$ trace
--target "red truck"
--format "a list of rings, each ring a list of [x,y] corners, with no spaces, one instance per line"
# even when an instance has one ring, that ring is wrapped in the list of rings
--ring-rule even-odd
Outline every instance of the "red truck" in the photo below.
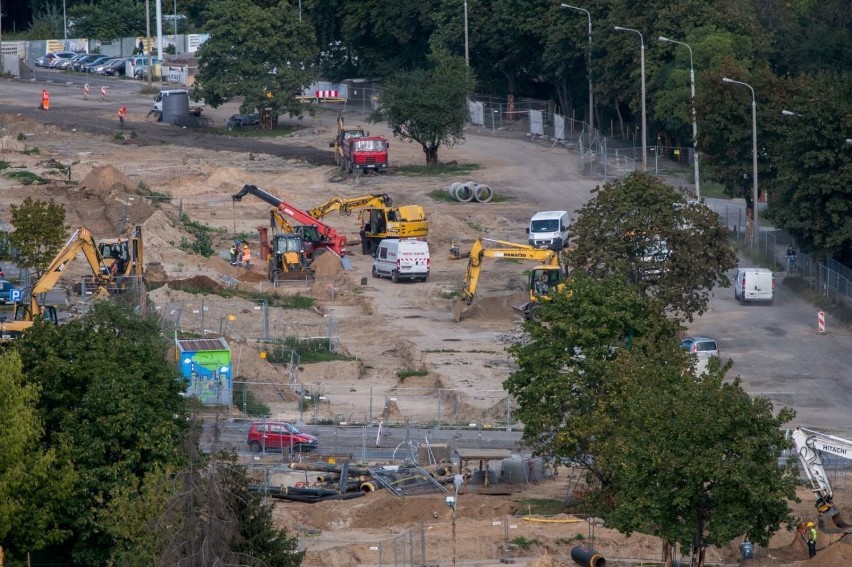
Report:
[[[387,139],[381,136],[347,137],[342,142],[342,154],[340,162],[341,168],[351,174],[356,170],[366,173],[371,170],[385,174],[388,170],[388,156],[389,144]]]

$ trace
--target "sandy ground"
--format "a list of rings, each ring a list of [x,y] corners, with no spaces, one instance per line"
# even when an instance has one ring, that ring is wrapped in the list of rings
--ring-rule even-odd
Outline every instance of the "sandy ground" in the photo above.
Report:
[[[310,295],[319,301],[312,310],[270,310],[272,334],[322,335],[334,320],[342,349],[357,360],[300,366],[297,376],[260,358],[262,332],[255,302],[212,295],[196,296],[165,285],[149,294],[164,317],[180,307],[184,329],[224,329],[231,338],[241,379],[255,384],[262,396],[265,384],[294,385],[332,394],[318,417],[383,419],[498,421],[506,415],[502,383],[513,369],[504,347],[519,327],[519,316],[511,307],[523,299],[525,264],[495,261],[483,271],[476,302],[460,323],[454,320],[448,294],[461,288],[466,262],[447,259],[451,241],[466,251],[478,236],[524,243],[526,221],[536,210],[567,209],[573,214],[588,197],[596,182],[582,177],[575,156],[562,148],[470,130],[462,146],[441,150],[440,160],[477,164],[482,168],[465,179],[409,177],[399,175],[344,177],[331,165],[312,165],[285,152],[258,153],[256,148],[295,147],[317,156],[334,134],[334,114],[310,119],[306,128],[286,138],[250,144],[253,151],[224,150],[216,136],[197,136],[199,147],[164,146],[159,133],[172,126],[149,124],[131,109],[131,126],[124,139],[84,132],[93,112],[70,109],[52,125],[42,123],[36,111],[0,115],[0,158],[10,171],[27,170],[51,180],[47,185],[26,185],[0,174],[0,217],[8,223],[10,206],[30,197],[63,203],[68,227],[87,226],[98,239],[125,235],[133,225],[142,225],[147,264],[165,281],[189,280],[212,289],[233,277],[244,290],[270,290],[263,268],[239,269],[225,261],[231,235],[256,232],[257,227],[268,223],[269,207],[255,198],[233,203],[230,196],[247,183],[255,184],[302,209],[313,207],[335,196],[352,197],[369,193],[389,193],[397,205],[422,204],[430,220],[431,275],[427,283],[401,284],[370,278],[371,261],[353,245],[352,271],[325,270],[314,282],[275,287],[274,293]],[[449,564],[452,554],[450,511],[437,496],[395,498],[385,491],[352,501],[316,504],[276,503],[276,521],[300,534],[309,552],[306,565],[393,564],[391,538],[410,529],[426,534],[428,562]],[[566,498],[572,476],[566,473],[508,496],[463,495],[458,508],[456,554],[460,561],[498,560],[505,553],[538,567],[558,566],[573,546],[594,536],[595,547],[609,557],[655,559],[661,542],[646,536],[623,537],[613,531],[561,516],[559,523],[530,522],[506,516],[519,512],[518,498]],[[486,204],[447,203],[427,196],[434,190],[444,191],[451,182],[471,180],[490,185],[506,201]],[[181,241],[192,237],[179,223],[179,214],[220,229],[214,242],[218,254],[207,258],[180,250]],[[754,565],[773,566],[806,556],[803,546],[789,547],[794,536],[784,531],[773,543],[774,556]],[[283,387],[267,398],[275,417],[298,418],[297,397]],[[420,147],[396,140],[391,142],[392,166],[423,163]],[[360,227],[356,216],[331,215],[327,221],[355,241]],[[839,543],[808,564],[823,567],[850,564],[829,556],[829,551],[849,560],[848,548]],[[736,549],[711,550],[708,558],[716,562],[736,562]],[[436,405],[436,390],[454,390],[455,404]],[[71,265],[62,285],[87,272],[83,261]],[[426,369],[427,375],[399,381],[398,370]],[[537,542],[525,548],[503,545],[520,537]],[[813,515],[808,494],[804,493],[799,515]],[[149,192],[171,196],[171,202],[151,201],[142,195]],[[386,399],[392,394],[397,401],[372,409],[373,398]],[[58,166],[72,163],[70,183]],[[371,132],[390,135],[382,125],[370,125]],[[358,116],[349,116],[346,124],[356,124]]]

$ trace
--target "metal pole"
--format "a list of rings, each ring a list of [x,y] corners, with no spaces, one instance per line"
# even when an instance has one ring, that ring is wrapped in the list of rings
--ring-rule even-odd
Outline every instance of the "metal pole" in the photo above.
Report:
[[[752,242],[752,248],[755,248],[758,242],[759,221],[758,208],[758,199],[759,195],[758,184],[757,143],[756,110],[756,98],[754,90],[749,84],[724,77],[722,81],[726,83],[738,84],[746,87],[750,90],[752,97],[752,135],[753,189],[752,193],[753,205],[753,219]]]
[[[700,200],[700,184],[699,157],[697,139],[697,116],[695,102],[696,95],[695,88],[695,79],[693,59],[693,53],[691,48],[687,43],[660,36],[659,39],[660,41],[673,43],[685,46],[689,50],[690,64],[691,105],[693,138],[693,154],[695,182],[696,198]]]
[[[175,47],[177,47],[177,32],[178,34],[177,27],[177,15],[176,4],[176,0],[174,0],[174,27],[175,43]]]
[[[466,64],[469,68],[469,47],[468,24],[468,7],[467,0],[464,0],[464,34],[465,52],[465,56]]]
[[[645,60],[644,56],[645,50],[644,43],[644,39],[642,35],[638,30],[619,26],[613,28],[618,31],[626,31],[636,33],[640,38],[640,61],[641,83],[641,124],[642,146],[642,161],[643,171],[647,171],[647,140],[646,101],[645,72]]]
[[[63,17],[64,39],[64,49],[68,50],[67,35],[67,21],[66,8],[66,4],[65,0],[63,0]]]
[[[592,22],[590,13],[588,10],[562,3],[560,7],[568,8],[583,12],[587,15],[588,19],[588,67],[587,71],[588,75],[589,91],[589,125],[590,129],[589,133],[590,139],[593,134],[594,126],[594,118],[593,87],[593,83],[591,71],[592,55]]]

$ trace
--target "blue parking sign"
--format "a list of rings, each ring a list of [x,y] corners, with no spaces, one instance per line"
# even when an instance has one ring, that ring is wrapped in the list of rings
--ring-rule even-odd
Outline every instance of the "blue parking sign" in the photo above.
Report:
[[[10,290],[10,301],[15,302],[20,302],[22,297],[22,290],[20,289],[14,289]]]

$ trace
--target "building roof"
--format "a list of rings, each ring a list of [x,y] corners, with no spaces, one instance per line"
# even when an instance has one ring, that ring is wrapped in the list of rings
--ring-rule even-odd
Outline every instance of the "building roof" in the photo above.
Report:
[[[176,339],[176,344],[180,352],[218,351],[225,350],[229,350],[229,346],[224,337],[216,337],[218,338],[195,339]]]

